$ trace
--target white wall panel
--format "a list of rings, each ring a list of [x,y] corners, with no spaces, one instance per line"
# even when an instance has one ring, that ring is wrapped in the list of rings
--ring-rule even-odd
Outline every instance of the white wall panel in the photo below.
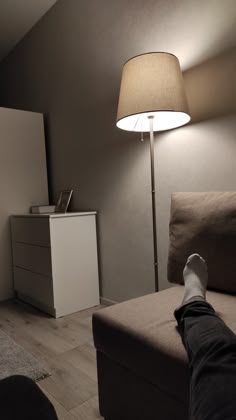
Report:
[[[0,108],[0,194],[1,198],[0,203],[0,300],[4,300],[13,296],[12,252],[11,248],[10,225],[9,216],[18,213],[24,213],[28,212],[31,205],[44,204],[48,204],[48,190],[45,147],[43,115],[36,113],[16,110],[5,108]]]

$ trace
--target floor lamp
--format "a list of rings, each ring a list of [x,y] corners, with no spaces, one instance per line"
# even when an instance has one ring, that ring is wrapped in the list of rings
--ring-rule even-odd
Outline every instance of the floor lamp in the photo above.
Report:
[[[158,278],[157,236],[156,219],[155,184],[154,151],[154,132],[172,129],[184,125],[190,121],[190,116],[187,102],[184,90],[183,79],[178,59],[172,54],[160,52],[154,52],[140,55],[130,59],[124,65],[122,74],[116,126],[124,130],[139,132],[150,132],[150,138],[151,183],[152,199],[153,237],[154,259],[155,289],[159,291]]]

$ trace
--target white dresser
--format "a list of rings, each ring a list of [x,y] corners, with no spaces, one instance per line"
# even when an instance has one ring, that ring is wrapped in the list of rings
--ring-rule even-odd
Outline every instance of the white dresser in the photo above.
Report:
[[[14,287],[20,299],[33,305],[53,316],[58,317],[91,307],[99,304],[99,289],[96,230],[96,212],[85,212],[81,213],[50,214],[34,215],[16,215],[11,217],[14,276]]]

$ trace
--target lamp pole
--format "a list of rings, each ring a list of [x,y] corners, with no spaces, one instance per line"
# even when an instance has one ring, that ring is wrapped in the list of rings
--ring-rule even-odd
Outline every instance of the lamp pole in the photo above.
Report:
[[[154,141],[153,122],[154,116],[149,116],[148,119],[149,119],[150,137],[150,150],[151,172],[151,182],[152,204],[152,208],[153,230],[153,239],[154,261],[154,266],[155,286],[155,290],[159,292],[158,271],[158,266],[157,245],[157,236],[156,215],[156,211],[155,190],[155,174],[154,153]]]

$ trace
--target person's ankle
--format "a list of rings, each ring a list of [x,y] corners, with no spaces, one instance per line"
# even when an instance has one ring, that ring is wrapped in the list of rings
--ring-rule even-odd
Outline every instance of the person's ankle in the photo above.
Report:
[[[196,254],[191,254],[187,260],[183,273],[185,288],[183,300],[183,303],[187,301],[195,296],[199,296],[204,299],[206,298],[206,289],[208,278],[207,270],[207,266],[204,260],[200,255]]]

